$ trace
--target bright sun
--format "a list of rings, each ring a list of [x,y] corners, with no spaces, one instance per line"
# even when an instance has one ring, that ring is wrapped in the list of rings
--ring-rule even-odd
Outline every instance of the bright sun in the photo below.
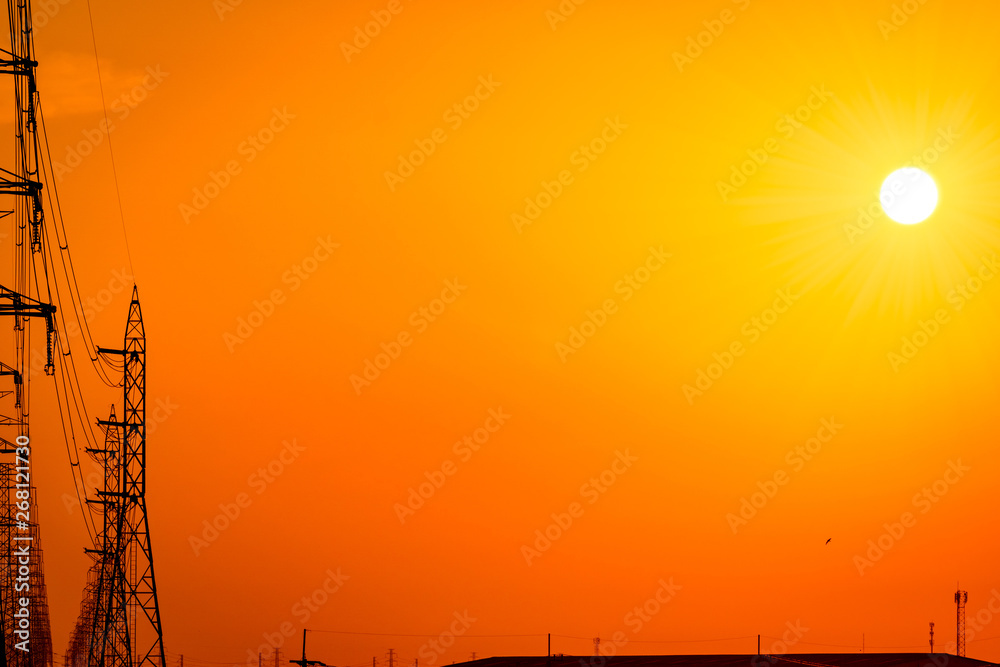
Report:
[[[909,225],[920,223],[932,214],[938,202],[938,191],[935,183],[929,174],[915,167],[905,167],[895,171],[887,177],[881,187],[880,198],[883,209],[891,219],[899,223]]]

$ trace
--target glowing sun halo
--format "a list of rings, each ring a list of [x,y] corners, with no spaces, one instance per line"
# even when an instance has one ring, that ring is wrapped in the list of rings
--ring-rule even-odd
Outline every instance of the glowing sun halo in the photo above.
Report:
[[[905,167],[892,172],[883,182],[880,193],[881,207],[891,219],[901,224],[910,225],[922,222],[932,214],[938,202],[938,191],[935,183],[929,174],[915,167]]]

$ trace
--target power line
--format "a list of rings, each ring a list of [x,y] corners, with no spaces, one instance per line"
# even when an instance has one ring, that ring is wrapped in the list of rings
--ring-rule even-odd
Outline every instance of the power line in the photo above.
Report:
[[[439,637],[441,633],[430,634],[381,633],[343,631],[335,630],[319,630],[309,629],[309,632],[315,632],[333,634],[398,637],[409,637],[430,638]],[[477,638],[498,638],[521,637],[544,637],[545,633],[536,633],[532,634],[509,634],[479,635],[464,634],[460,637]]]
[[[121,197],[119,184],[114,156],[110,129],[107,134],[109,151],[114,179],[119,210],[129,264],[132,275],[136,275],[132,261]],[[105,120],[105,127],[110,128],[100,66],[93,19],[89,0],[87,0],[87,6],[97,71],[103,111]]]
[[[178,658],[184,655],[185,662],[201,664],[228,665],[239,664],[241,663],[232,661],[224,662],[205,660],[193,657],[186,653],[183,654],[170,652],[165,653],[171,658]]]
[[[85,316],[81,320],[81,313],[85,308],[75,271],[75,267],[69,247],[69,242],[55,178],[54,171],[42,104],[39,96],[38,113],[41,129],[41,139],[45,148],[44,159],[40,160],[41,173],[49,184],[46,193],[55,222],[54,226],[56,241],[59,251],[58,256],[60,260],[77,323],[83,335],[84,346],[95,369],[107,386],[121,386],[109,377],[101,364],[106,365],[116,372],[121,373],[125,367],[117,367],[104,356],[97,353],[89,323]],[[65,308],[58,291],[58,283],[56,280],[56,298],[59,303],[65,330]],[[55,265],[55,251],[48,247],[51,264]],[[49,179],[46,164],[53,170],[53,176]],[[49,236],[45,235],[46,245],[49,245]]]
[[[716,642],[742,640],[749,639],[753,639],[755,635],[750,636],[745,636],[721,638],[699,639],[683,640],[679,639],[663,640],[629,640],[629,643],[649,643],[660,644],[683,643],[697,643]],[[553,632],[552,636],[557,637],[588,641],[593,641],[593,637],[583,637],[557,634]]]
[[[438,634],[390,633],[358,632],[330,630],[313,630],[308,631],[335,634],[374,636],[431,638],[441,636]],[[729,641],[753,639],[756,635],[711,639],[673,640],[630,640],[629,644],[656,643],[696,643]],[[230,661],[214,661],[197,658],[185,653],[185,662],[208,665],[240,665],[246,663],[245,659]],[[499,634],[497,635],[461,635],[470,638],[544,637],[544,634]],[[856,648],[856,645],[800,641],[796,644],[842,648]],[[922,648],[922,645],[890,645],[872,646],[868,648]],[[557,634],[553,633],[553,637],[592,641],[593,637],[587,637]],[[1000,639],[1000,635],[990,637],[973,639],[968,642],[990,641]],[[173,658],[180,657],[179,653],[168,652],[169,656]],[[799,662],[795,660],[774,655],[790,662]],[[779,637],[760,635],[770,639],[780,639]],[[355,667],[368,667],[366,663]],[[802,664],[816,665],[820,663],[802,663]]]

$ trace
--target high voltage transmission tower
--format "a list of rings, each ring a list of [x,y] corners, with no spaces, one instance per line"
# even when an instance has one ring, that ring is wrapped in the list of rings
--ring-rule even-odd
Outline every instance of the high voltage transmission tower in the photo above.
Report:
[[[83,518],[94,547],[85,551],[94,559],[67,659],[75,667],[166,667],[146,508],[145,335],[137,292],[134,287],[122,349],[97,349],[88,326],[61,215],[36,79],[30,0],[7,0],[9,43],[0,43],[0,75],[11,76],[13,149],[0,160],[0,244],[11,244],[11,264],[0,266],[0,315],[12,319],[11,335],[0,334],[3,344],[10,340],[12,353],[0,359],[0,620],[3,641],[0,645],[0,667],[52,667],[52,646],[32,467],[36,451],[47,446],[33,438],[29,429],[29,382],[34,372],[55,376],[55,395],[78,498],[86,496],[79,458],[78,437],[86,442],[86,451],[104,468],[103,486],[83,504]],[[66,315],[75,316],[90,362],[106,386],[125,389],[120,422],[113,406],[109,419],[96,422],[104,431],[104,445],[99,443],[87,410],[69,339],[61,338],[58,331],[69,331]],[[44,329],[44,356],[31,349],[41,339]],[[52,219],[47,225],[42,193]]]
[[[67,653],[70,664],[96,664],[96,656],[103,656],[107,666],[128,667],[130,643],[127,628],[127,606],[123,587],[110,585],[121,577],[125,566],[120,556],[117,539],[121,515],[119,502],[121,441],[120,429],[108,427],[105,431],[105,441],[103,447],[88,448],[86,452],[102,466],[104,472],[102,490],[97,500],[86,500],[100,508],[103,518],[95,549],[86,550],[95,560],[89,572],[80,615],[72,635]],[[115,409],[112,405],[108,422],[115,422]]]
[[[11,76],[14,142],[10,161],[0,166],[0,217],[12,234],[3,233],[0,240],[12,245],[11,263],[0,276],[0,314],[12,320],[12,358],[0,362],[0,624],[4,643],[0,649],[0,667],[51,667],[52,649],[32,465],[39,444],[32,441],[29,426],[30,403],[29,399],[31,323],[44,326],[46,355],[44,369],[46,374],[54,373],[55,307],[51,302],[43,244],[46,239],[42,201],[41,161],[37,119],[39,101],[36,84],[30,8],[26,0],[8,0],[8,39],[0,47],[0,74]]]
[[[137,290],[133,288],[123,349],[97,348],[102,355],[121,356],[124,360],[124,413],[119,422],[112,407],[109,419],[97,422],[106,430],[104,447],[87,449],[89,454],[104,468],[103,489],[97,490],[97,498],[88,500],[103,516],[95,548],[87,551],[94,558],[77,624],[72,637],[68,654],[70,667],[166,667],[146,507],[145,390],[145,336]]]

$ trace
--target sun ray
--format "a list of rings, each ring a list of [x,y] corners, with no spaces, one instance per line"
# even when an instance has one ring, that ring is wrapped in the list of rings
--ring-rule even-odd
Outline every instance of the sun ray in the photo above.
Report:
[[[867,94],[846,101],[838,99],[829,113],[811,127],[800,130],[784,151],[763,165],[758,176],[730,201],[738,209],[736,218],[745,224],[773,226],[774,233],[768,245],[771,266],[784,267],[788,280],[808,290],[828,288],[849,302],[845,324],[868,312],[907,318],[939,298],[979,264],[983,255],[1000,248],[1000,232],[995,224],[1000,211],[1000,198],[994,185],[1000,172],[1000,142],[994,128],[972,116],[973,96],[964,93],[935,104],[927,93],[907,100],[892,98],[869,85]],[[934,184],[934,194],[926,193],[925,205],[941,196],[933,215],[920,217],[922,224],[895,224],[884,208],[896,213],[891,202],[883,202],[880,189],[887,176],[907,167],[921,172]]]

